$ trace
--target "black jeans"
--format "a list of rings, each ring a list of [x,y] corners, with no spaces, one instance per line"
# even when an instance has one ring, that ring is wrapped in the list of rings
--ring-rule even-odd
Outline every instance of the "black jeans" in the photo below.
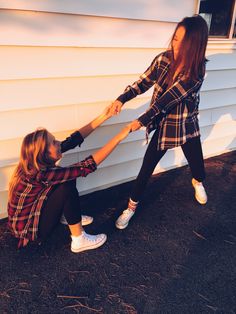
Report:
[[[72,180],[61,184],[55,185],[52,189],[45,204],[42,209],[39,221],[38,233],[40,240],[45,240],[50,234],[59,222],[63,213],[69,225],[72,225],[81,222],[81,211],[80,204],[79,195],[78,191],[76,187],[76,181]]]
[[[139,201],[144,190],[157,164],[165,154],[167,150],[163,150],[159,151],[157,149],[157,143],[158,133],[156,130],[150,142],[146,151],[140,171],[137,177],[130,197],[134,201]],[[181,146],[181,147],[190,167],[192,175],[197,181],[202,182],[205,178],[205,172],[204,163],[201,144],[200,137],[194,137]]]

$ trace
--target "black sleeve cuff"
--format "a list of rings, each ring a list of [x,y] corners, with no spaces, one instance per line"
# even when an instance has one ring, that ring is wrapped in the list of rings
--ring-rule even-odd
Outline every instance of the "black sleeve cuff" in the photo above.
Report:
[[[141,115],[138,119],[138,121],[143,125],[141,126],[145,126],[146,127],[150,121],[147,115],[145,114]]]
[[[62,153],[74,148],[77,146],[81,146],[84,140],[80,132],[78,131],[76,131],[73,133],[62,142],[61,143],[61,151]]]
[[[118,97],[117,100],[118,100],[124,104],[126,102],[134,98],[135,96],[136,98],[136,94],[135,94],[130,86],[129,86],[126,88],[130,87],[130,88]]]
[[[124,94],[123,94],[119,96],[116,100],[120,101],[123,105],[126,101],[125,98],[126,98]]]

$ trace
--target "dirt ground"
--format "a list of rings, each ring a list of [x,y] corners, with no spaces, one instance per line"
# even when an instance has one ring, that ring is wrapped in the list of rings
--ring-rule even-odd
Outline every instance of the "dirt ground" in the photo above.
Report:
[[[115,228],[114,222],[126,205],[132,183],[123,184],[119,186],[101,191],[82,197],[82,204],[86,214],[94,215],[94,224],[85,228],[90,233],[105,232],[109,235],[107,243],[99,249],[76,254],[70,252],[70,237],[66,226],[60,225],[49,240],[42,246],[33,245],[21,250],[16,249],[17,242],[6,229],[6,220],[0,221],[0,313],[62,313],[149,314],[162,314],[236,313],[236,162],[236,151],[205,160],[207,176],[205,184],[209,199],[208,203],[203,206],[195,202],[189,168],[184,167],[163,173],[152,178],[144,196],[142,203],[127,229],[121,231]]]

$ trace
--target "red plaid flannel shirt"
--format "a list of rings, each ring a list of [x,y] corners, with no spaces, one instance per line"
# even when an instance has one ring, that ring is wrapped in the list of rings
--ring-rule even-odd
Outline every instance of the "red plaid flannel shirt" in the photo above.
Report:
[[[83,161],[82,161],[67,167],[61,167],[57,166],[40,171],[39,171],[35,177],[22,177],[21,181],[14,189],[12,198],[8,203],[8,226],[15,237],[20,239],[19,242],[18,247],[25,246],[30,240],[33,241],[37,239],[37,234],[40,214],[48,195],[53,185],[59,184],[71,180],[75,179],[78,177],[85,177],[96,170],[97,166],[92,156],[90,156]],[[75,147],[83,142],[83,139],[80,133],[77,131],[61,143],[61,151],[64,152]]]

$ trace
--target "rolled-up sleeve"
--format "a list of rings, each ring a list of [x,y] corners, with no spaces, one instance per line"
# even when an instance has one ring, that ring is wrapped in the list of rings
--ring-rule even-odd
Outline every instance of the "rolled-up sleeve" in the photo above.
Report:
[[[40,171],[40,172],[37,177],[37,180],[42,182],[46,185],[53,185],[76,179],[78,177],[85,177],[96,170],[97,169],[97,165],[93,158],[93,156],[89,156],[84,160],[82,161],[67,167],[56,167],[47,169]]]

